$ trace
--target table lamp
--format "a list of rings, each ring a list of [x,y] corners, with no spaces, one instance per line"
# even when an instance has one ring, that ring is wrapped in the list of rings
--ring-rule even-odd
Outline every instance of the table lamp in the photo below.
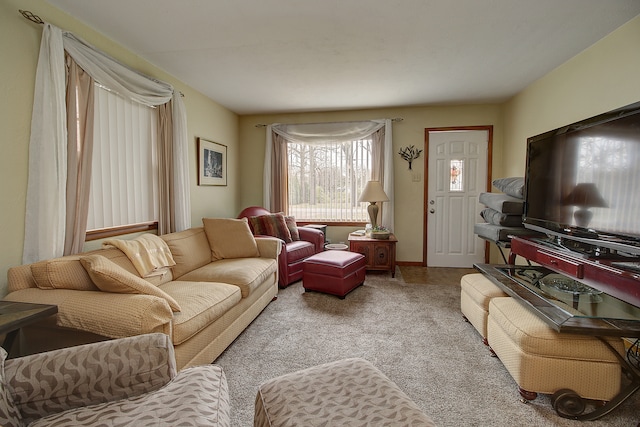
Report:
[[[376,202],[390,201],[388,197],[385,193],[381,184],[379,181],[368,181],[363,191],[358,200],[360,202],[369,202],[370,204],[367,209],[373,231],[377,228],[377,219],[379,207]]]
[[[594,183],[578,183],[563,201],[563,204],[578,207],[574,214],[574,217],[578,226],[583,227],[587,227],[594,214],[588,208],[597,207],[607,207],[607,204],[601,195],[598,189]]]

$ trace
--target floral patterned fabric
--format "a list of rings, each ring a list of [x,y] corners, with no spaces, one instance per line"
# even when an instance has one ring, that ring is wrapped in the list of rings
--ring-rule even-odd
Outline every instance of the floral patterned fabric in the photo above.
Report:
[[[228,390],[223,370],[214,364],[184,369],[177,375],[173,346],[166,334],[147,334],[133,337],[62,349],[7,361],[5,369],[7,387],[23,417],[25,425],[40,426],[230,426]]]

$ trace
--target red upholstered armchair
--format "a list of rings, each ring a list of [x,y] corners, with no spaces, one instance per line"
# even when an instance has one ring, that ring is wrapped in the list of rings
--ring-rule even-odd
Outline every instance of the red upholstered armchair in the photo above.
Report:
[[[299,236],[299,240],[295,240],[283,243],[283,248],[278,260],[279,276],[279,286],[283,288],[298,280],[302,279],[303,271],[303,262],[306,258],[324,250],[324,232],[311,228],[301,227],[297,229]],[[266,215],[274,215],[263,207],[252,206],[244,209],[238,216],[239,219],[245,217],[249,219],[249,224],[255,235],[260,235],[253,227],[251,218]]]

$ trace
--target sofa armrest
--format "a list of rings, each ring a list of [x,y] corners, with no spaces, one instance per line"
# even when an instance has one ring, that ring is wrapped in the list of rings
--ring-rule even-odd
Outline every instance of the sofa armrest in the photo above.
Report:
[[[256,236],[255,238],[258,249],[261,257],[268,258],[277,259],[282,250],[282,240],[274,237],[260,236],[261,237]]]
[[[56,326],[85,331],[108,338],[121,338],[148,333],[159,332],[171,335],[173,314],[166,300],[156,296],[140,294],[126,294],[96,291],[83,291],[63,289],[45,290],[33,288],[11,292],[3,300],[57,305]]]
[[[307,241],[313,244],[315,248],[315,253],[322,252],[324,249],[325,237],[323,232],[319,230],[314,228],[302,227],[298,227],[298,230],[301,240]]]
[[[69,409],[136,396],[158,389],[168,383],[177,374],[174,350],[168,335],[156,333],[83,345],[7,360],[5,364],[5,374],[8,388],[25,421],[31,422],[35,419]]]

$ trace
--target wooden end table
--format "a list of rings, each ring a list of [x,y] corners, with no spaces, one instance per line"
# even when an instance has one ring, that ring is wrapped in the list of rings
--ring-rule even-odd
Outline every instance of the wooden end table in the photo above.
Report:
[[[7,301],[0,301],[0,334],[5,334],[5,338],[1,346],[10,354],[16,338],[20,329],[21,328],[58,312],[58,307],[54,305],[39,304]]]
[[[350,251],[360,253],[365,256],[366,268],[368,270],[391,271],[391,276],[395,278],[396,258],[396,247],[397,239],[393,234],[389,234],[389,239],[375,239],[365,236],[356,236],[350,235],[348,238]]]

